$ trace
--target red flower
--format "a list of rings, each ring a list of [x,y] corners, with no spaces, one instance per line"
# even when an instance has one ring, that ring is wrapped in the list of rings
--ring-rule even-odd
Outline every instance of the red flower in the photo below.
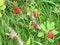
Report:
[[[33,23],[34,27],[38,27],[38,24],[35,22]]]
[[[33,26],[40,30],[41,28],[38,23],[34,20],[33,21]]]
[[[14,8],[14,13],[17,14],[19,13],[19,8],[17,7]]]
[[[53,31],[51,30],[48,31],[48,36],[49,38],[53,38],[54,36]]]
[[[35,11],[34,10],[33,15],[37,18],[38,18],[39,12]]]

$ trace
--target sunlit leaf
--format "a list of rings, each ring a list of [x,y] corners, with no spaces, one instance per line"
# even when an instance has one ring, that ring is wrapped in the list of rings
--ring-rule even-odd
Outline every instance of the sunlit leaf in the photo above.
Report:
[[[50,42],[54,42],[54,39],[48,38],[49,43]]]
[[[0,6],[3,5],[5,0],[0,0]]]
[[[44,32],[39,32],[37,36],[39,37],[43,37],[44,36]]]
[[[46,31],[46,28],[44,24],[42,24],[40,25],[43,30]]]
[[[55,27],[55,23],[53,21],[51,24],[51,29],[53,29],[54,31]]]
[[[51,25],[49,21],[47,21],[47,30],[51,29]]]
[[[0,6],[0,10],[4,10],[6,7],[7,6],[4,5]]]
[[[29,25],[33,24],[32,23],[32,21],[30,21]]]
[[[55,30],[53,30],[54,35],[58,34],[59,32]]]
[[[29,38],[26,43],[26,45],[30,45],[31,43],[31,42],[30,38]]]
[[[2,14],[0,12],[0,17],[2,17]]]

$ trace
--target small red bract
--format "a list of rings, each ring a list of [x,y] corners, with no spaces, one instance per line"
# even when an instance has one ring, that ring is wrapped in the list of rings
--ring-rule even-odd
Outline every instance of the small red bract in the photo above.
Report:
[[[35,22],[33,23],[34,27],[38,27],[38,24]]]
[[[14,8],[14,13],[17,14],[19,13],[19,8],[17,7]]]
[[[37,19],[39,15],[39,12],[35,11],[34,10],[33,14]]]
[[[48,31],[48,36],[49,38],[53,38],[54,36],[53,31],[51,30]]]

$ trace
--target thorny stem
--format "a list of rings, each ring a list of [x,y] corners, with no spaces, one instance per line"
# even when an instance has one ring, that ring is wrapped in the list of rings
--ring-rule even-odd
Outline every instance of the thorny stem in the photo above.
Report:
[[[23,41],[21,39],[14,30],[15,29],[10,28],[12,27],[7,26],[6,22],[3,20],[2,19],[2,24],[3,24],[8,28],[12,35],[11,38],[15,38],[19,43],[19,45],[24,45]],[[8,35],[9,37],[9,33],[5,33]]]

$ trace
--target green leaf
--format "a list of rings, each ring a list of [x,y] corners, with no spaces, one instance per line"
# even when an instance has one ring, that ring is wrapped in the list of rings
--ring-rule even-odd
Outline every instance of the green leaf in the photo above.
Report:
[[[0,45],[2,45],[2,38],[0,33]]]
[[[54,30],[55,29],[55,25],[53,21],[51,24],[51,29]]]
[[[32,13],[35,9],[35,7],[33,5],[31,8]]]
[[[4,5],[0,6],[0,10],[4,10],[6,7],[7,6]]]
[[[23,14],[22,16],[21,14],[20,19],[22,19],[22,20],[26,18]],[[17,18],[18,18],[18,17],[17,16]]]
[[[48,38],[49,43],[50,42],[54,42],[54,39]]]
[[[59,32],[55,30],[53,30],[54,35],[58,34]]]
[[[18,6],[18,2],[17,1],[13,1],[12,3],[14,6],[14,7]]]
[[[30,27],[32,25],[32,21],[30,21],[29,23]]]
[[[48,1],[44,0],[43,1],[43,2],[48,3],[52,5],[53,5],[57,6],[58,5],[53,2],[51,1],[46,0]]]
[[[43,30],[46,31],[46,28],[44,24],[42,24],[40,25]]]
[[[31,11],[29,7],[27,7],[27,13],[28,11],[27,15],[31,15]]]
[[[51,25],[49,21],[47,21],[47,30],[51,29]]]
[[[44,36],[44,32],[39,32],[37,36],[39,37],[43,37]]]
[[[36,32],[35,28],[31,31]]]
[[[32,17],[34,19],[36,19],[33,14]]]
[[[56,7],[55,7],[53,11],[55,13],[59,13],[60,9]]]
[[[60,0],[53,0],[53,2],[60,2]]]
[[[0,12],[0,17],[2,17],[2,14]]]
[[[0,0],[0,6],[4,4],[4,0]]]
[[[43,45],[43,44],[37,41],[32,41],[35,43],[39,45]]]
[[[30,45],[31,43],[30,38],[29,38],[26,43],[26,45]]]

